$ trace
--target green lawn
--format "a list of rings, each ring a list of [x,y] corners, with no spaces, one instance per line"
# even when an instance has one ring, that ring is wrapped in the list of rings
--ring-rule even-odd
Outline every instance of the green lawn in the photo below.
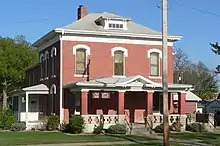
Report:
[[[201,132],[203,133],[171,133],[170,136],[172,138],[180,139],[185,140],[202,140],[202,143],[211,144],[220,145],[220,132],[219,134],[217,133]]]
[[[70,135],[64,134],[60,132],[0,132],[0,146],[22,145],[33,144],[51,144],[68,143],[87,142],[92,142],[119,141],[131,141],[135,142],[140,141],[151,141],[152,139],[145,137],[136,136],[126,135],[120,135],[116,136],[108,135]]]

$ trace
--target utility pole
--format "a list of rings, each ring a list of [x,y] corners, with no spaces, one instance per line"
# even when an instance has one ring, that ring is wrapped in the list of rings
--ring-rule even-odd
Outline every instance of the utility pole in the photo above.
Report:
[[[163,64],[162,83],[163,91],[163,123],[164,127],[163,138],[164,146],[169,146],[169,126],[168,115],[169,117],[168,108],[168,59],[167,37],[167,0],[162,0],[162,44],[163,52],[162,56]]]

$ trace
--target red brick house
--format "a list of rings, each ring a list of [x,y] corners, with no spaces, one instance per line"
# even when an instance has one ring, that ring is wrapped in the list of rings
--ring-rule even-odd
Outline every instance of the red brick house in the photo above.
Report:
[[[135,23],[129,18],[120,16],[110,13],[91,13],[87,14],[87,8],[81,5],[78,9],[78,20],[64,27],[54,29],[32,44],[39,49],[39,63],[27,69],[27,82],[28,86],[21,91],[14,94],[13,105],[17,105],[18,119],[25,121],[28,127],[35,125],[41,118],[41,116],[48,115],[52,113],[59,115],[61,123],[68,122],[70,115],[82,115],[85,119],[86,131],[91,132],[95,124],[97,124],[99,119],[99,115],[103,114],[104,117],[105,127],[117,123],[144,123],[144,114],[154,118],[154,123],[161,123],[162,109],[163,105],[162,100],[162,37],[161,33],[144,26]],[[168,62],[169,101],[169,109],[171,114],[171,118],[178,117],[185,117],[186,109],[186,93],[191,89],[192,85],[177,84],[173,84],[173,43],[181,39],[181,36],[168,36]],[[178,93],[178,105],[175,111],[174,108],[172,93]]]

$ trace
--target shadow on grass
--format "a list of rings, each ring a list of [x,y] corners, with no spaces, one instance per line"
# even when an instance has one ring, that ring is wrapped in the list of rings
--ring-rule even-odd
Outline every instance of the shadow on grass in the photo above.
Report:
[[[152,145],[156,145],[154,144],[159,145],[160,145],[160,142],[156,142],[154,141],[158,139],[153,139],[151,138],[138,136],[132,135],[114,135],[108,134],[108,136],[110,136],[120,138],[125,140],[128,141],[132,142],[136,144],[145,145],[149,145],[147,146]],[[146,142],[147,141],[149,142]]]

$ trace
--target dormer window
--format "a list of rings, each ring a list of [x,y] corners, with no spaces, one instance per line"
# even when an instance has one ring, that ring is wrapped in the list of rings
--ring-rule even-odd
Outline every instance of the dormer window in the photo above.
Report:
[[[123,29],[123,24],[119,24],[109,23],[109,29]]]
[[[130,20],[131,22],[131,19],[122,17],[112,17],[102,16],[98,18],[95,22],[97,25],[101,26],[105,29],[114,29],[121,30],[125,30],[129,29],[127,28],[127,24]],[[104,15],[109,15],[106,13],[104,13]]]

